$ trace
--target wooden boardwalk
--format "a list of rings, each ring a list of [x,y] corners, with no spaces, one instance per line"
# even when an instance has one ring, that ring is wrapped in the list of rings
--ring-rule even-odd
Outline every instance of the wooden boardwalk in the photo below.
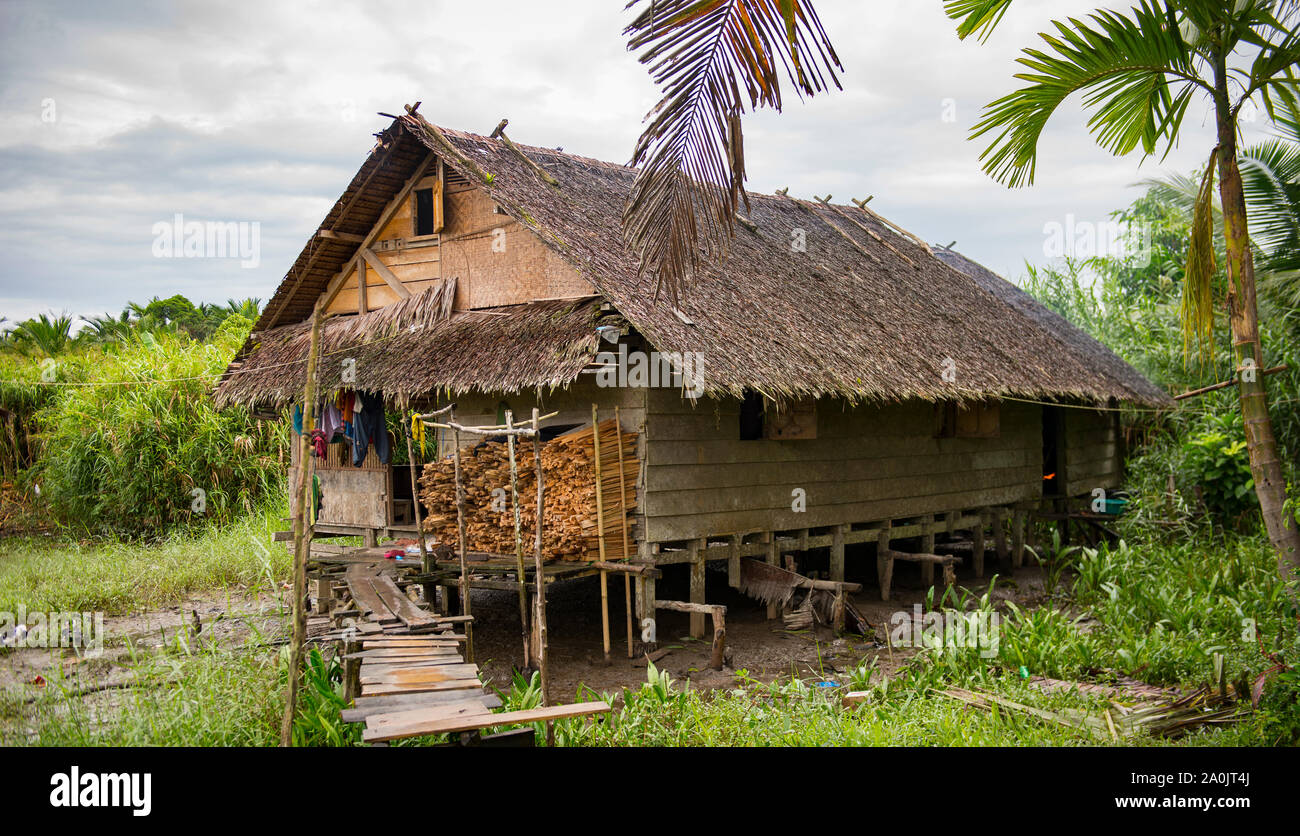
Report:
[[[351,603],[336,611],[351,614],[350,623],[340,624],[315,637],[317,641],[341,642],[346,695],[355,698],[353,707],[342,711],[343,722],[364,724],[363,741],[376,744],[409,737],[480,730],[489,727],[541,722],[610,712],[604,701],[493,714],[502,705],[498,697],[484,693],[478,666],[464,660],[465,635],[455,630],[469,619],[462,616],[441,617],[422,610],[396,585],[396,563],[383,557],[384,550],[371,548],[315,559],[318,576],[326,579],[325,589],[332,589],[330,578],[342,577]]]

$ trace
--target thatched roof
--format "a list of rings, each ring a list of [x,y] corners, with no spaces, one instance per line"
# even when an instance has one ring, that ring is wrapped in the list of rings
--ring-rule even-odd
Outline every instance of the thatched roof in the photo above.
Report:
[[[830,206],[778,196],[750,194],[750,210],[724,258],[705,261],[678,310],[656,295],[652,277],[638,275],[637,260],[623,242],[620,218],[635,176],[634,169],[548,149],[518,146],[561,184],[554,188],[501,140],[434,127],[416,115],[396,119],[323,226],[347,222],[346,230],[364,235],[363,219],[348,221],[349,205],[384,206],[429,149],[440,154],[451,172],[483,189],[504,210],[578,270],[651,345],[663,352],[694,352],[703,358],[703,385],[707,392],[738,394],[750,388],[778,398],[834,396],[857,400],[1007,396],[1103,401],[1163,402],[1165,395],[1092,340],[1062,339],[1036,302],[1010,304],[1002,292],[952,266],[923,243],[859,207]],[[259,330],[303,319],[324,287],[356,249],[315,239],[299,258],[258,325]],[[454,356],[426,347],[420,355],[429,365],[408,374],[402,350],[376,349],[375,359],[393,365],[390,382],[381,371],[373,382],[387,393],[446,387]],[[458,382],[493,390],[528,385],[502,352],[486,359],[502,364],[459,375]],[[252,355],[220,388],[223,400],[244,400],[267,389],[238,381],[254,363]],[[534,376],[556,382],[573,369],[565,362]],[[429,332],[403,343],[412,347],[435,338]],[[795,235],[802,235],[805,251],[792,248]],[[557,333],[546,340],[551,349],[564,340]],[[956,381],[944,380],[948,368],[956,371]]]
[[[598,299],[581,302],[542,302],[458,313],[447,319],[433,313],[442,303],[435,288],[361,316],[339,317],[326,320],[321,329],[320,387],[325,391],[349,388],[381,392],[401,402],[441,391],[454,395],[471,390],[514,391],[562,386],[572,382],[591,361],[597,350],[597,325],[611,320],[602,316]],[[264,332],[251,352],[226,375],[215,396],[219,408],[234,403],[279,406],[301,397],[310,335],[310,320]],[[344,382],[345,367],[355,378]]]
[[[982,265],[949,248],[935,247],[935,255],[956,269],[971,277],[982,287],[1018,313],[1029,318],[1055,338],[1068,350],[1087,356],[1110,376],[1135,392],[1144,393],[1146,401],[1165,402],[1169,396],[1108,348],[1061,316],[1047,308],[1023,290]]]

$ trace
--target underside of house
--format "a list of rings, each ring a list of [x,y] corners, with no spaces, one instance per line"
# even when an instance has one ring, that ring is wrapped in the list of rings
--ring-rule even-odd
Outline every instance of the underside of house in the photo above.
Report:
[[[1120,404],[1159,405],[1168,397],[1108,350],[1010,284],[952,250],[932,247],[866,208],[751,193],[727,252],[704,257],[683,297],[674,303],[661,294],[622,239],[621,218],[636,170],[558,151],[436,127],[410,108],[392,122],[296,261],[215,393],[219,404],[279,409],[302,403],[313,314],[321,312],[319,391],[372,393],[391,410],[431,414],[454,403],[458,425],[501,427],[506,413],[524,420],[537,409],[544,438],[617,417],[620,431],[632,435],[636,466],[625,482],[629,550],[619,558],[635,569],[637,614],[642,623],[656,612],[655,578],[669,565],[689,564],[690,604],[707,605],[705,575],[712,564],[736,588],[746,587],[749,561],[786,566],[842,585],[848,560],[871,559],[885,596],[895,560],[920,562],[926,578],[965,560],[983,575],[986,538],[1012,570],[1021,560],[1027,514],[1067,520],[1082,513],[1068,500],[1103,495],[1121,484]],[[313,466],[322,493],[314,535],[362,534],[368,540],[415,535],[418,508],[409,468],[372,454],[357,467],[347,445],[333,444]],[[553,579],[589,574],[606,558],[603,539],[598,550],[546,557],[560,566]],[[483,442],[430,420],[439,458]],[[475,585],[511,582],[485,571]],[[692,633],[704,634],[703,611],[692,618]],[[463,582],[445,572],[435,582],[447,587]],[[637,375],[642,359],[663,375]]]

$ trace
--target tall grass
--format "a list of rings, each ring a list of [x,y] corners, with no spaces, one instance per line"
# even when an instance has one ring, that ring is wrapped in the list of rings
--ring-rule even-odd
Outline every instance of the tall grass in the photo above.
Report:
[[[111,615],[158,608],[176,603],[193,592],[228,587],[263,587],[280,583],[290,575],[291,556],[282,544],[272,542],[272,533],[282,528],[281,518],[288,513],[283,504],[273,504],[226,525],[213,521],[200,531],[176,531],[157,542],[143,543],[111,538],[80,542],[63,538],[33,538],[4,541],[0,548],[0,611],[15,611],[20,604],[30,611],[102,611]]]
[[[40,487],[43,500],[60,522],[78,531],[145,536],[212,521],[225,522],[252,511],[262,498],[279,491],[288,431],[284,421],[256,421],[246,408],[214,409],[210,396],[212,384],[244,339],[249,323],[243,317],[231,316],[208,343],[194,342],[184,335],[140,333],[121,345],[87,348],[44,365],[8,358],[3,367],[8,381],[0,390],[0,401],[27,410],[36,460],[26,479]]]

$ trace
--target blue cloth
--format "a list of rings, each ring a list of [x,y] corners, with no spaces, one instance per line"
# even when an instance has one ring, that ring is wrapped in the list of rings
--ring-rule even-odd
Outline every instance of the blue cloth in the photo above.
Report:
[[[386,424],[386,416],[382,395],[377,395],[363,391],[360,396],[362,407],[361,412],[354,416],[355,445],[353,449],[353,466],[361,467],[367,455],[369,446],[373,443],[376,454],[382,464],[389,464],[391,460],[391,453]]]
[[[301,435],[303,423],[303,415],[301,405],[294,405],[292,414],[293,430],[296,435]]]

